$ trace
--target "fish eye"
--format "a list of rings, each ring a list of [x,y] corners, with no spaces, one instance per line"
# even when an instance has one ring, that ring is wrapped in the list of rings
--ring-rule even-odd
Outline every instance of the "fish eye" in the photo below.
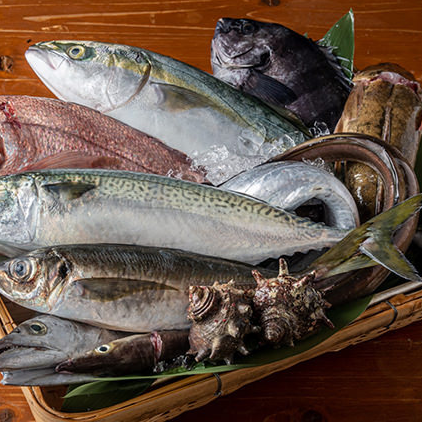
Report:
[[[111,346],[107,344],[103,344],[105,345],[102,345],[96,348],[95,350],[97,353],[104,354],[108,352],[111,348]]]
[[[251,34],[254,32],[255,28],[253,24],[251,23],[247,22],[242,25],[242,33],[246,35]]]
[[[43,323],[39,322],[33,322],[29,327],[32,334],[39,335],[45,335],[47,332],[47,328]]]
[[[27,259],[16,259],[10,263],[9,268],[9,272],[11,277],[16,280],[21,282],[24,281],[28,281],[32,278],[34,271],[34,264],[31,260]]]
[[[75,59],[80,59],[84,56],[85,52],[85,48],[83,46],[79,45],[75,46],[73,46],[68,49],[67,52],[70,58]]]

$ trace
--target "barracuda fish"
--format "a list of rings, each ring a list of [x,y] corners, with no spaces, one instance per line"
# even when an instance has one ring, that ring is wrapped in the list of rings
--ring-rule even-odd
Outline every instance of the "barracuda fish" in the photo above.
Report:
[[[187,319],[188,295],[188,287],[198,283],[210,285],[217,281],[233,280],[238,285],[247,288],[255,288],[255,282],[252,276],[252,266],[230,261],[175,250],[124,245],[76,245],[72,246],[57,246],[37,250],[0,264],[0,292],[11,300],[25,307],[38,311],[111,329],[133,332],[148,332],[159,330],[186,329],[190,325]],[[273,271],[263,270],[266,275],[274,275]]]
[[[337,123],[350,90],[349,82],[343,73],[334,56],[325,48],[319,46],[311,40],[279,24],[261,22],[248,19],[221,18],[217,23],[211,49],[211,62],[215,76],[237,88],[276,106],[284,106],[298,115],[309,128],[316,122],[324,122],[332,132]]]
[[[267,163],[246,171],[236,176],[219,186],[219,188],[246,194],[288,211],[293,211],[300,206],[311,200],[321,201],[325,209],[326,221],[329,226],[333,226],[343,229],[354,229],[359,223],[359,214],[353,198],[345,186],[335,177],[323,169],[316,166],[294,161],[281,161],[283,162]]]
[[[127,335],[128,334],[96,327],[86,324],[59,318],[51,315],[40,315],[22,323],[10,333],[0,340],[0,371],[32,370],[37,369],[53,368],[59,363],[74,356],[85,352],[95,347]]]
[[[171,331],[155,332],[130,336],[104,344],[79,356],[72,357],[56,366],[55,370],[60,373],[88,373],[106,375],[120,375],[140,373],[147,371],[150,373],[159,362],[173,359],[186,353],[189,348],[189,342],[188,340],[189,330],[181,330],[179,331]]]
[[[1,163],[0,176],[30,169],[55,168],[103,168],[138,171],[173,176],[201,183],[206,181],[203,171],[193,168],[191,160],[185,155],[166,146],[162,142],[87,107],[52,99],[26,96],[0,96],[0,139]]]
[[[345,236],[347,231],[329,227],[292,214],[253,198],[207,186],[155,175],[94,169],[90,170],[48,170],[0,177],[0,251],[9,256],[16,256],[18,250],[29,250],[39,247],[64,244],[109,243],[132,244],[180,249],[195,253],[256,264],[268,258],[332,246]]]
[[[304,141],[309,135],[302,123],[287,110],[275,111],[257,99],[247,96],[210,75],[184,63],[165,56],[136,47],[90,41],[52,41],[39,43],[29,48],[25,57],[35,72],[51,91],[61,99],[89,106],[120,120],[161,140],[170,146],[190,155],[195,151],[201,153],[209,150],[211,146],[222,145],[236,155],[256,155],[267,143],[277,144],[279,153]]]

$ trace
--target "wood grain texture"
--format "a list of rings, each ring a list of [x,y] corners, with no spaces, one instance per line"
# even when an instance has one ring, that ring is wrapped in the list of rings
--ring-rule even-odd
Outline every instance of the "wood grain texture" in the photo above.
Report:
[[[178,1],[92,0],[61,1],[57,0],[2,0],[0,4],[0,68],[8,69],[0,72],[0,94],[52,95],[37,78],[24,59],[24,53],[28,45],[40,41],[56,39],[83,39],[122,43],[138,46],[172,56],[210,72],[209,51],[215,23],[221,17],[244,17],[281,23],[301,33],[307,32],[312,39],[319,39],[332,24],[352,7],[355,14],[356,42],[355,64],[357,68],[386,61],[397,62],[422,80],[422,2],[413,0],[313,0],[182,0]],[[364,344],[351,347],[340,352],[327,354],[256,382],[197,410],[187,412],[174,420],[179,422],[200,421],[301,421],[305,422],[330,421],[420,421],[422,412],[422,391],[420,358],[422,351],[422,322],[388,334]],[[31,414],[19,387],[0,387],[0,422],[33,422]],[[280,4],[271,8],[265,3]]]

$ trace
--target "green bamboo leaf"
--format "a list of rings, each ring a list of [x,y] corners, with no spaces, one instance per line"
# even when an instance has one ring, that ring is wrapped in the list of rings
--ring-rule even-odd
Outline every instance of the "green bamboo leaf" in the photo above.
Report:
[[[92,410],[96,410],[110,406],[130,399],[140,395],[152,384],[153,380],[131,380],[127,381],[122,381],[118,383],[114,382],[100,381],[82,385],[69,387],[63,404],[61,410],[65,412],[82,412]]]
[[[346,14],[337,22],[333,26],[318,43],[323,46],[331,48],[333,53],[339,61],[346,76],[351,80],[353,76],[354,39],[354,15],[351,8],[350,11]]]

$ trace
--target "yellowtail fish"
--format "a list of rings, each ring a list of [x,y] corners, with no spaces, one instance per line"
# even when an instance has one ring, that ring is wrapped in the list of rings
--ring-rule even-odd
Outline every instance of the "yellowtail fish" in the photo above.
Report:
[[[262,155],[261,162],[306,140],[310,135],[298,118],[289,111],[282,109],[275,111],[261,101],[242,93],[207,73],[174,59],[136,47],[90,41],[51,41],[39,43],[29,48],[26,53],[27,60],[35,72],[51,91],[61,99],[74,102],[94,108],[161,140],[168,145],[189,155],[209,152],[212,147],[223,146],[234,156],[251,156]]]

